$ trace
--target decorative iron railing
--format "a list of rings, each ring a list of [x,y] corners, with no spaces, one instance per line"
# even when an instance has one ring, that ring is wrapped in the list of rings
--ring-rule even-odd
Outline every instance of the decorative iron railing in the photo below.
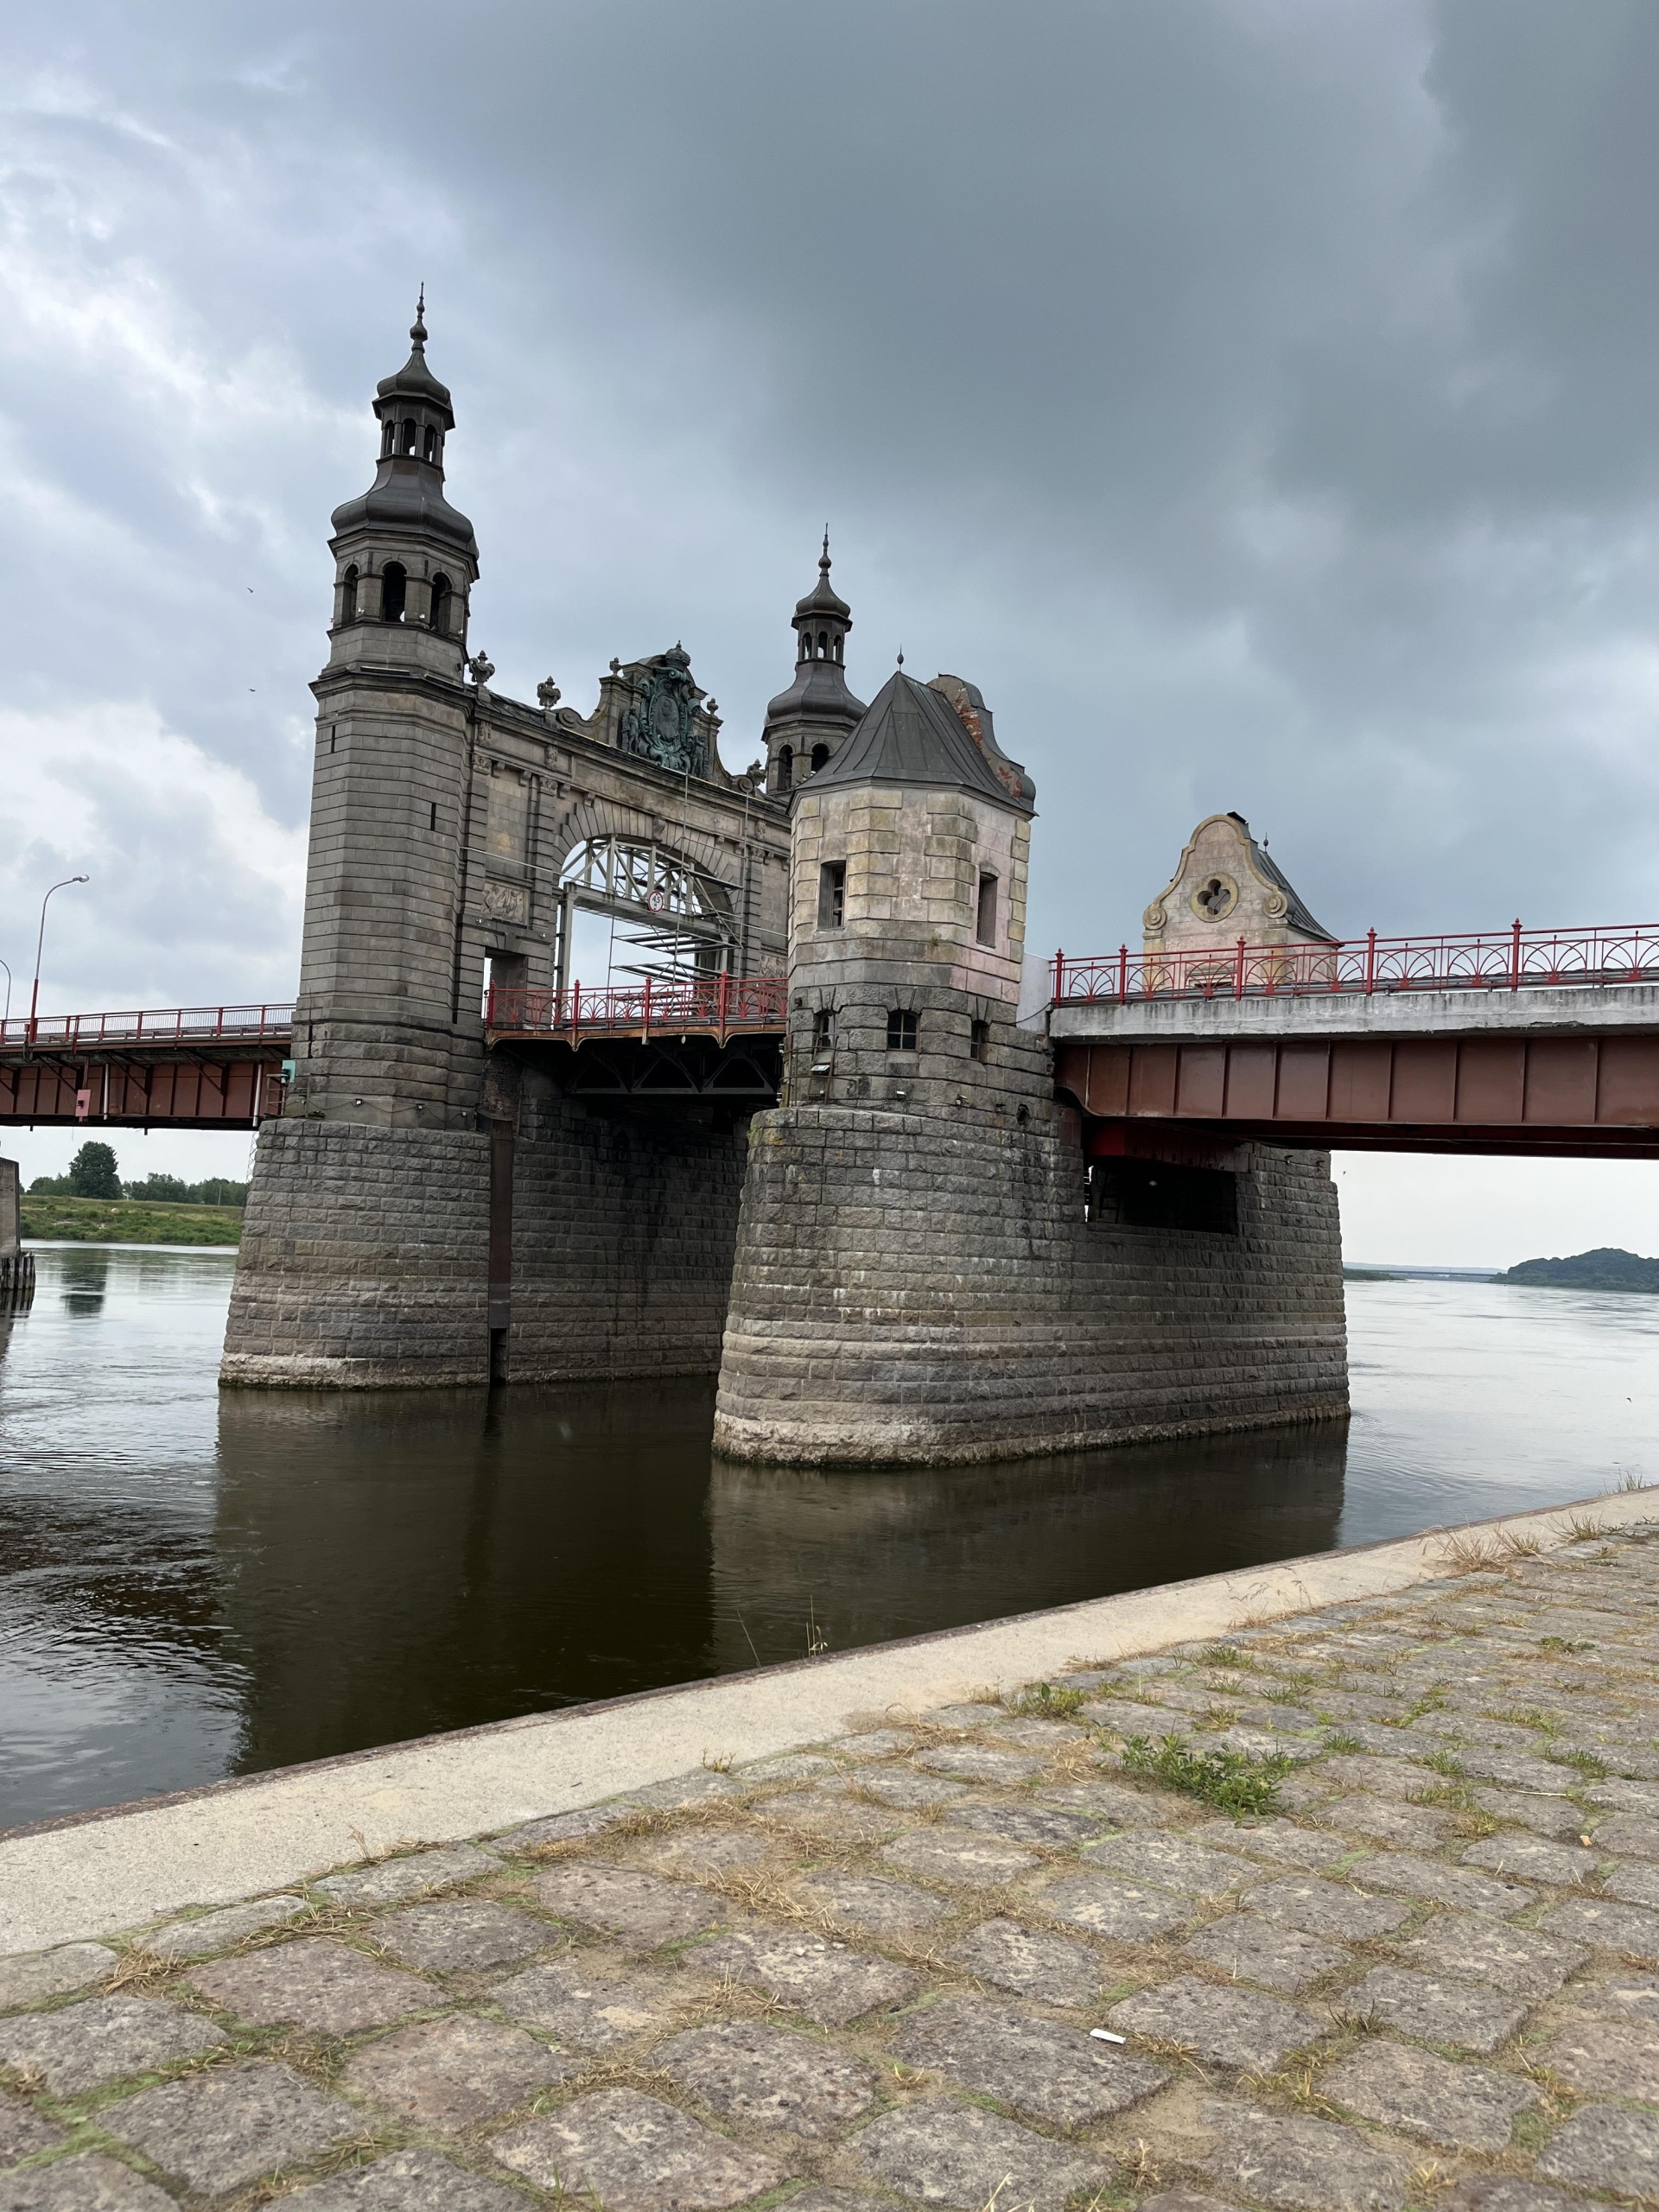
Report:
[[[218,1042],[283,1042],[291,1036],[294,1008],[291,1003],[272,1005],[141,1010],[52,1016],[14,1016],[0,1023],[0,1047],[49,1049],[55,1052],[121,1045],[133,1046],[205,1046]]]
[[[785,976],[741,977],[722,974],[717,976],[667,980],[648,976],[632,984],[594,988],[575,982],[564,991],[493,985],[487,995],[485,1022],[491,1032],[562,1036],[572,1044],[590,1038],[713,1033],[721,1039],[739,1033],[780,1033],[785,1026],[788,979]]]
[[[1241,938],[1227,948],[1142,954],[1121,947],[1116,954],[1084,958],[1056,953],[1052,969],[1053,1003],[1187,998],[1231,998],[1389,993],[1434,989],[1506,989],[1659,982],[1659,924],[1551,930],[1525,930],[1518,920],[1507,931],[1383,938],[1370,930],[1362,940],[1255,946]]]

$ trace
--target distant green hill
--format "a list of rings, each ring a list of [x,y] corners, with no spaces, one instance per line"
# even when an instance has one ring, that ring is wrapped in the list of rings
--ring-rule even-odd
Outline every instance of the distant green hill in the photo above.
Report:
[[[1569,1257],[1530,1259],[1510,1268],[1497,1280],[1519,1284],[1620,1292],[1659,1293],[1659,1259],[1647,1259],[1617,1248],[1600,1248]]]

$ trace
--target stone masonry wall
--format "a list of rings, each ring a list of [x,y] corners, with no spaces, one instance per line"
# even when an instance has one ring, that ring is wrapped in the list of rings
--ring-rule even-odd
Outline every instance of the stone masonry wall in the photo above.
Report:
[[[989,1459],[1309,1419],[1346,1412],[1346,1363],[1336,1198],[1325,1155],[1246,1148],[1236,1235],[1101,1226],[1084,1220],[1081,1152],[1053,1120],[991,1128],[973,1118],[819,1105],[782,1109],[755,1122],[715,1426],[715,1449],[732,1457],[822,1464]]]
[[[264,1123],[245,1217],[220,1378],[227,1385],[339,1389],[404,1383],[478,1383],[487,1379],[486,1265],[489,1192],[489,1139],[477,1132],[378,1128],[342,1122],[284,1120]]]
[[[747,1151],[746,1133],[682,1121],[629,1120],[596,1114],[530,1077],[525,1083],[514,1156],[513,1286],[508,1374],[514,1382],[714,1373],[719,1365]]]

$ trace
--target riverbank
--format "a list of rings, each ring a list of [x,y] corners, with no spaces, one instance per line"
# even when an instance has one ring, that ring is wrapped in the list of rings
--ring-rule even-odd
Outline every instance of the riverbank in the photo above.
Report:
[[[20,1202],[22,1236],[28,1241],[194,1247],[237,1247],[240,1243],[243,1211],[237,1207],[186,1205],[137,1199],[108,1200],[25,1193]]]
[[[1434,2177],[1436,2204],[1473,2212],[1481,2177],[1536,2177],[1640,2196],[1659,2187],[1659,2044],[1650,1995],[1659,1960],[1659,1548],[1653,1497],[1623,1493],[1575,1508],[1306,1559],[366,1753],[0,1838],[0,1950],[68,1947],[0,1970],[0,2062],[23,2069],[6,2112],[39,2155],[142,2165],[166,2202],[373,2161],[376,2175],[315,2202],[510,2206],[509,2175],[538,2190],[587,2189],[626,2212],[738,2205],[795,2181],[976,2210],[995,2196],[1054,2212],[1079,2190],[1142,2206],[1177,2185],[1313,2212],[1344,2203],[1397,2212]],[[1134,1745],[1176,1735],[1215,1758],[1145,1770]],[[1242,1821],[1206,1802],[1243,1783],[1278,1800]]]

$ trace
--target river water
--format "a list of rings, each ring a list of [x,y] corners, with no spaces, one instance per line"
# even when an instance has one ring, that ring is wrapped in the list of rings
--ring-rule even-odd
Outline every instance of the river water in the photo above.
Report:
[[[40,1249],[35,1308],[0,1331],[0,1827],[553,1706],[1013,1613],[1596,1493],[1659,1474],[1659,1300],[1475,1283],[1357,1281],[1349,1287],[1352,1423],[932,1473],[821,1473],[741,1468],[710,1460],[711,1384],[341,1395],[218,1393],[214,1382],[234,1255],[83,1246]]]

